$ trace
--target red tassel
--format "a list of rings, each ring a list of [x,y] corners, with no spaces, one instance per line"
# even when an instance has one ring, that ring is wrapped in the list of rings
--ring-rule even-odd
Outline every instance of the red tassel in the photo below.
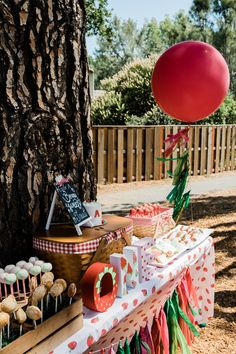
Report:
[[[189,140],[189,138],[187,135],[189,128],[186,128],[181,130],[176,134],[169,134],[165,140],[164,141],[165,143],[169,142],[170,144],[167,149],[166,149],[164,153],[165,157],[168,157],[173,151],[175,147],[178,143],[179,142],[183,140],[184,141],[180,144],[182,145],[186,144]]]

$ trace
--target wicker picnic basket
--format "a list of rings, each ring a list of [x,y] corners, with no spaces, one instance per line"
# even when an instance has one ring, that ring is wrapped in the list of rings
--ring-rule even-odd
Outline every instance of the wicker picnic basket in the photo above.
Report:
[[[113,215],[103,215],[107,223],[101,227],[89,228],[81,228],[84,235],[78,236],[73,225],[58,225],[52,226],[50,230],[39,234],[33,240],[33,246],[37,251],[39,258],[47,262],[51,262],[53,266],[53,271],[56,277],[63,278],[68,282],[73,282],[78,283],[81,279],[84,273],[91,264],[97,262],[109,263],[109,258],[112,253],[122,253],[124,247],[131,244],[133,232],[133,221],[126,218]]]
[[[142,217],[134,217],[128,216],[133,222],[134,227],[134,231],[133,231],[135,236],[141,238],[146,237],[150,237],[157,238],[161,236],[165,233],[167,232],[175,226],[175,224],[172,218],[173,210],[173,208],[162,207],[160,204],[159,207],[158,214],[150,218]]]

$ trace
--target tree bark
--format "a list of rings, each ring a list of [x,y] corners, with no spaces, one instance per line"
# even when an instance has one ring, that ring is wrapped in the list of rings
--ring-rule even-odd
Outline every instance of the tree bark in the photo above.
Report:
[[[0,0],[0,170],[0,266],[15,262],[32,254],[32,236],[38,227],[45,224],[52,193],[52,183],[56,174],[69,175],[77,184],[81,199],[94,199],[96,195],[95,173],[92,158],[92,144],[90,120],[90,106],[88,88],[88,71],[85,41],[85,13],[83,0]]]

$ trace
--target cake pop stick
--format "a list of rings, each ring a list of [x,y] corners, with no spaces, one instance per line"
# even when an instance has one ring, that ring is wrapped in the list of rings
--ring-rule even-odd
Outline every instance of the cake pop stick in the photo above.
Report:
[[[4,296],[7,297],[8,295],[6,283],[5,276],[7,273],[3,272],[5,273],[1,273],[0,276],[0,283],[3,284],[4,288]]]
[[[36,282],[36,287],[37,285],[37,274],[38,276],[41,272],[41,267],[36,265],[33,266],[33,267],[29,269],[29,273],[35,278]]]
[[[17,272],[16,276],[18,277],[16,278],[22,281],[23,290],[24,298],[25,302],[26,300],[26,292],[25,279],[27,279],[29,275],[28,271],[24,269],[22,269],[18,272]]]
[[[49,292],[50,295],[54,298],[55,298],[55,312],[57,312],[58,298],[62,293],[63,292],[63,288],[62,284],[58,283],[54,283],[51,288]]]
[[[76,284],[74,283],[70,283],[67,291],[67,294],[70,300],[69,301],[70,306],[72,303],[73,298],[76,294],[77,290]]]
[[[15,274],[11,273],[12,274],[6,274],[5,277],[5,281],[7,285],[11,285],[10,286],[11,295],[14,295],[14,289],[13,285],[16,281],[17,278]]]
[[[30,294],[34,293],[33,292],[37,287],[37,282],[35,277],[32,277],[29,282],[29,286]]]
[[[2,311],[8,313],[10,315],[12,313],[14,313],[17,307],[17,303],[14,297],[15,296],[10,295],[2,301],[1,307]],[[10,334],[10,323],[9,321],[7,331],[7,336],[9,340]]]
[[[2,312],[0,312],[0,348],[2,348],[2,331],[6,325],[8,325],[10,321],[10,317],[8,313]]]
[[[41,302],[41,310],[42,314],[41,319],[41,324],[43,321],[43,299],[47,292],[46,286],[41,284],[40,286],[35,289],[32,295],[32,305],[33,305],[37,306],[39,301]]]
[[[42,314],[39,308],[35,306],[30,306],[26,309],[26,313],[29,319],[33,320],[34,328],[38,327],[37,326],[37,325],[36,321],[39,320],[42,316]]]
[[[16,312],[16,318],[18,322],[20,325],[20,336],[22,335],[23,325],[23,324],[26,320],[27,319],[27,315],[26,314],[22,308],[19,308]]]

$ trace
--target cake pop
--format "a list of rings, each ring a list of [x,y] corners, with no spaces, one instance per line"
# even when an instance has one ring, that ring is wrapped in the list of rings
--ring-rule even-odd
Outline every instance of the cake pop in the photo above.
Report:
[[[14,312],[15,312],[17,307],[17,303],[14,296],[12,295],[10,295],[2,301],[1,307],[2,311],[8,313],[10,315],[12,312],[14,315],[15,316]],[[7,335],[8,339],[10,336],[10,322],[8,324]]]
[[[55,312],[57,312],[58,296],[60,296],[61,295],[63,291],[63,287],[61,283],[54,283],[51,288],[49,292],[50,295],[54,298],[55,298]]]
[[[67,286],[67,284],[65,280],[60,278],[58,279],[56,279],[54,283],[57,284],[58,283],[62,285],[63,287],[63,292],[66,290]],[[62,295],[60,295],[60,302],[62,305]]]
[[[26,302],[26,291],[25,280],[28,278],[29,274],[27,270],[23,269],[21,269],[16,275],[18,280],[21,280],[22,282],[23,289],[24,299]]]
[[[15,274],[12,273],[8,274],[8,272],[5,276],[5,281],[7,285],[10,285],[10,290],[12,295],[14,295],[14,289],[13,285],[16,281],[17,278]]]
[[[5,326],[9,324],[10,320],[10,318],[9,314],[4,312],[0,312],[0,348],[2,348],[2,331]]]
[[[22,308],[19,308],[16,312],[16,318],[17,320],[20,325],[20,336],[22,335],[23,325],[23,324],[26,320],[27,318],[26,314]]]
[[[39,258],[35,256],[34,256],[29,258],[29,262],[33,264],[34,265],[37,260],[38,262]]]
[[[35,278],[36,282],[36,287],[37,285],[37,274],[38,276],[41,272],[41,267],[36,265],[35,265],[29,269],[29,273]]]
[[[26,313],[29,319],[33,320],[34,327],[35,327],[36,329],[37,325],[36,321],[40,319],[42,317],[42,313],[38,307],[34,306],[29,306],[28,308],[27,306]]]
[[[76,284],[74,283],[70,283],[68,287],[67,294],[70,300],[69,299],[69,304],[71,305],[73,298],[76,294],[77,290]]]
[[[46,286],[41,284],[41,285],[37,287],[34,291],[32,295],[32,305],[38,306],[37,305],[40,300],[41,304],[41,310],[42,314],[41,318],[41,322],[43,322],[43,299],[47,292]]]

